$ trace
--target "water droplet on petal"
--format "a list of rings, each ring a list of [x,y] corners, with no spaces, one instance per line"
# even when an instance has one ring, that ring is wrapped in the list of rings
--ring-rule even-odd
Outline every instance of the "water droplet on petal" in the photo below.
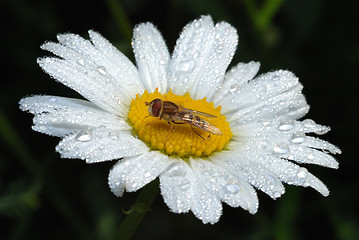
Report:
[[[305,142],[306,138],[306,135],[302,132],[297,132],[293,134],[291,138],[291,142],[295,144],[300,144],[304,142]]]
[[[185,170],[181,168],[180,163],[176,162],[174,163],[173,163],[167,168],[167,172],[169,176],[174,177],[178,176],[178,177],[187,175]]]
[[[277,75],[273,75],[275,76],[272,76],[272,80],[275,81],[277,81],[281,79],[281,76]]]
[[[162,59],[158,62],[162,65],[163,65],[167,62],[166,61]]]
[[[314,132],[315,134],[319,135],[323,135],[327,133],[329,130],[330,132],[330,128],[328,127],[326,128],[324,128]]]
[[[240,188],[238,185],[234,184],[229,184],[225,186],[226,189],[229,193],[233,194],[237,194],[239,192]]]
[[[177,62],[176,69],[177,71],[182,72],[189,72],[193,70],[194,69],[194,65],[195,65],[193,61],[183,61],[178,63]]]
[[[193,55],[194,60],[195,59],[198,59],[199,55],[200,55],[198,51],[195,51]]]
[[[87,130],[83,131],[80,131],[75,137],[75,139],[76,141],[85,142],[92,140],[92,132]]]
[[[52,97],[48,100],[53,103],[56,102],[57,102],[57,98],[53,97]]]
[[[274,147],[273,151],[278,154],[288,154],[290,151],[290,149],[288,145],[284,143],[277,143]]]
[[[270,121],[263,121],[262,123],[264,127],[269,127],[271,123]]]
[[[180,186],[180,189],[184,191],[189,189],[190,187],[190,182],[188,180],[184,180],[179,186]]]
[[[237,84],[232,84],[230,87],[229,92],[232,92],[230,93],[237,91],[239,89],[239,85]]]
[[[103,66],[99,66],[98,65],[97,70],[101,75],[106,75],[107,73],[107,71],[105,67]]]
[[[151,172],[150,171],[146,171],[144,175],[145,178],[149,178],[151,176]]]
[[[306,169],[302,167],[302,168],[299,169],[297,173],[297,177],[303,179],[307,177],[308,176],[308,172],[307,169]]]
[[[292,120],[282,120],[279,125],[278,128],[281,131],[288,131],[294,128],[294,121]]]
[[[215,174],[216,173],[212,170],[207,170],[203,173],[207,176],[211,176]]]
[[[258,148],[261,149],[267,149],[270,144],[270,142],[266,140],[261,141],[258,145]]]
[[[119,138],[119,132],[117,131],[111,131],[108,135],[111,139],[115,139]]]
[[[84,60],[82,59],[78,59],[77,62],[79,65],[84,66],[85,64]]]
[[[316,127],[316,123],[311,119],[306,119],[303,121],[304,127],[310,128],[312,128]]]
[[[308,156],[307,154],[307,158],[310,160],[314,160],[315,156],[313,154],[309,154]]]
[[[280,192],[274,192],[273,197],[275,199],[279,198],[281,196]]]

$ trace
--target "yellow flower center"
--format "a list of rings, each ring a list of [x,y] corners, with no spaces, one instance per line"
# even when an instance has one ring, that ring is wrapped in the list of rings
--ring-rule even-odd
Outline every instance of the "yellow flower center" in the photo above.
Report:
[[[131,106],[128,116],[130,124],[133,125],[134,133],[152,149],[161,151],[168,155],[178,156],[185,159],[191,156],[204,157],[211,155],[214,151],[221,151],[229,141],[233,135],[225,116],[220,114],[221,107],[214,108],[213,103],[208,103],[206,99],[194,100],[187,94],[180,96],[175,94],[170,90],[167,94],[162,94],[157,91],[149,94],[146,90],[140,97],[137,93],[136,99],[132,99]],[[169,122],[163,112],[157,117],[151,116],[148,109],[151,108],[150,102],[157,98],[163,101],[169,101],[185,108],[186,113],[179,114],[175,112],[169,115],[176,117],[179,120],[174,122]],[[193,110],[216,116],[217,117],[210,117],[186,110],[187,109]],[[211,131],[211,126],[213,126],[222,132],[221,136]],[[179,121],[186,114],[187,121]]]

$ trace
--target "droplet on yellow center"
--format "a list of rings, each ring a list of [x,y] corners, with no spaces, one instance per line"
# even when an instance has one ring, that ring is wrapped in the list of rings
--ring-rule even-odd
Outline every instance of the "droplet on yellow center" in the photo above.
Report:
[[[214,151],[221,151],[229,141],[233,135],[225,116],[220,114],[221,107],[214,108],[213,103],[208,103],[206,99],[194,100],[187,94],[180,96],[175,94],[170,91],[164,95],[156,91],[152,93],[144,92],[141,96],[137,95],[132,101],[130,110],[128,116],[130,123],[133,127],[134,133],[152,149],[161,151],[166,154],[178,156],[182,158],[187,158],[191,156],[204,157],[211,155]],[[150,116],[145,102],[150,102],[157,98],[161,99],[164,101],[170,101],[189,109],[207,113],[215,116],[217,118],[200,116],[199,117],[207,121],[217,128],[221,130],[222,135],[215,135],[196,127],[192,127],[188,124],[170,124],[166,121],[157,117]]]

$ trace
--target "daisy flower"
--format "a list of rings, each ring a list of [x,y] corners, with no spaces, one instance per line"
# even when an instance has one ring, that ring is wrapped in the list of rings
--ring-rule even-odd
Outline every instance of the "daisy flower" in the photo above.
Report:
[[[63,158],[79,158],[91,163],[113,160],[118,160],[110,172],[108,180],[111,191],[117,196],[121,196],[126,192],[135,192],[159,176],[162,197],[172,212],[181,213],[191,211],[204,223],[217,223],[222,213],[222,202],[234,207],[241,207],[253,214],[258,210],[258,200],[255,189],[261,190],[275,200],[285,192],[283,183],[313,188],[324,196],[329,194],[328,188],[302,165],[313,164],[338,169],[338,163],[330,154],[341,153],[337,147],[312,135],[325,134],[330,128],[320,125],[309,119],[299,120],[308,112],[309,107],[302,93],[302,86],[294,74],[285,70],[278,70],[256,76],[260,66],[258,62],[240,63],[226,72],[237,46],[238,38],[236,31],[231,25],[225,22],[214,24],[210,16],[203,16],[185,26],[171,56],[159,31],[150,23],[139,24],[134,29],[132,45],[136,60],[137,67],[96,31],[89,30],[90,41],[74,34],[61,34],[57,36],[58,42],[47,42],[40,47],[58,56],[38,58],[38,63],[51,77],[81,94],[86,100],[44,95],[37,95],[24,98],[20,101],[20,109],[34,114],[33,129],[42,133],[62,138],[56,149]],[[175,120],[168,118],[175,116]]]

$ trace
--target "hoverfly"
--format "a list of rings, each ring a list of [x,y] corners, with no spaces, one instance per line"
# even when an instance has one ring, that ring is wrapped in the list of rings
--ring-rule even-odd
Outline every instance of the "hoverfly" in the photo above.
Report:
[[[157,98],[149,102],[145,102],[146,106],[150,106],[148,108],[149,115],[153,117],[158,117],[170,123],[179,124],[189,124],[194,132],[198,135],[203,139],[204,139],[200,134],[193,130],[193,126],[214,135],[222,135],[221,130],[217,128],[207,121],[198,116],[198,115],[212,118],[216,118],[216,116],[206,113],[194,110],[188,109],[169,101],[164,101],[158,98]],[[173,127],[171,125],[171,130]]]

